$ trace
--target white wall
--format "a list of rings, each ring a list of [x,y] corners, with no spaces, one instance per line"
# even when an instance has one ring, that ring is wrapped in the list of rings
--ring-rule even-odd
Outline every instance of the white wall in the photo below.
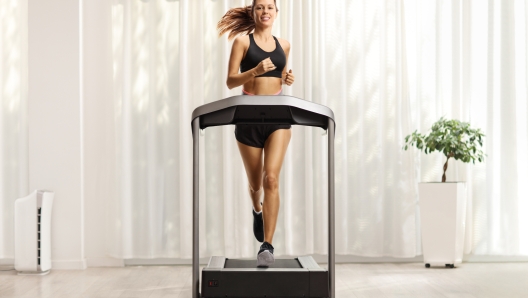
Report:
[[[111,20],[111,1],[103,0],[78,1],[64,0],[52,0],[48,1],[28,0],[29,78],[28,114],[29,138],[29,189],[49,189],[55,191],[52,226],[52,260],[54,269],[82,269],[88,266],[122,266],[124,262],[106,255],[106,229],[108,225],[106,213],[109,197],[115,194],[114,175],[115,161],[113,104],[112,93]]]
[[[29,189],[47,189],[55,191],[52,225],[52,260],[54,269],[83,269],[87,266],[123,266],[123,261],[106,256],[106,239],[105,230],[108,224],[106,213],[108,199],[116,194],[114,170],[115,166],[114,128],[112,86],[111,25],[111,1],[103,0],[77,1],[65,0],[28,0],[28,65],[29,79],[28,94],[29,162]]]
[[[28,109],[29,147],[29,189],[49,189],[55,192],[52,223],[52,260],[54,268],[82,269],[86,267],[84,254],[82,172],[81,112],[79,46],[79,2],[68,0],[28,0]]]

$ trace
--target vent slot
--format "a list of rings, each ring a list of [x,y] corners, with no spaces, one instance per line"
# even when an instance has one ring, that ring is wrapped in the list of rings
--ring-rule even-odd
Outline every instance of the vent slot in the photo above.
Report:
[[[41,230],[41,208],[38,208],[37,219],[37,249],[38,253],[37,260],[37,264],[40,265],[41,263],[41,250],[40,252],[41,246],[41,241],[40,243],[41,236],[40,238]]]

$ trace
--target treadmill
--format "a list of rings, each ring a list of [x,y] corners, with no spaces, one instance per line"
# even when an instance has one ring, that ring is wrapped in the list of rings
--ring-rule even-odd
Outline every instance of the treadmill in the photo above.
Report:
[[[192,292],[193,298],[225,297],[271,297],[275,298],[306,297],[322,297],[335,298],[335,233],[334,204],[334,146],[335,124],[333,111],[328,107],[290,96],[247,96],[242,95],[231,97],[200,106],[193,111],[192,118],[193,152],[193,245]],[[199,262],[199,129],[230,124],[288,124],[320,127],[327,131],[328,141],[328,269],[321,268],[311,256],[302,256],[292,259],[276,259],[274,264],[266,268],[257,268],[255,259],[249,260],[230,259],[220,256],[212,256],[207,266],[202,271],[202,285],[200,294]]]

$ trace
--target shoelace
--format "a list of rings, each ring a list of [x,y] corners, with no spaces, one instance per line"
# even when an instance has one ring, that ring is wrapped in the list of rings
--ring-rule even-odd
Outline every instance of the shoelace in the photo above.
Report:
[[[262,248],[269,249],[273,249],[273,246],[270,244],[266,242],[264,244],[263,242]]]

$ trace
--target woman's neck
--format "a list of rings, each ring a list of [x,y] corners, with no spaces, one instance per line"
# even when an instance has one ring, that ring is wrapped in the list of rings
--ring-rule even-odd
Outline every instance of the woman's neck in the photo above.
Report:
[[[267,41],[273,38],[271,31],[272,33],[271,27],[267,28],[255,28],[253,35],[256,37],[258,37],[259,40]]]

